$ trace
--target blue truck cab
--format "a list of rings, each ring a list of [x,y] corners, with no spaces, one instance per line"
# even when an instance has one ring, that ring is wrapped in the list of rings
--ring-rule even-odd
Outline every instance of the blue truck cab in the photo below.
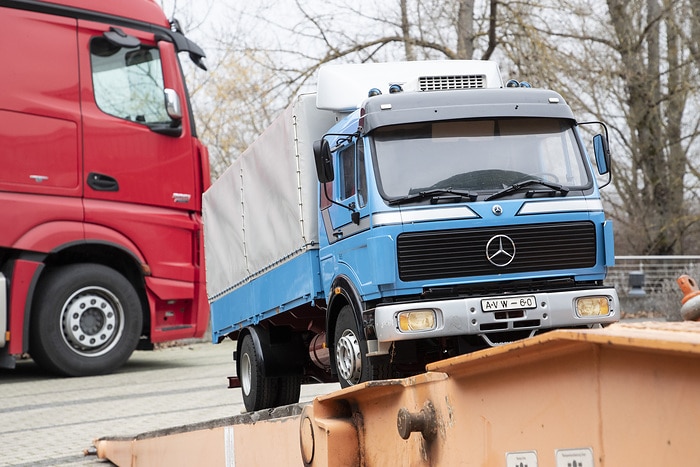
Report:
[[[595,135],[588,146],[569,106],[560,94],[513,81],[503,87],[495,63],[465,61],[326,66],[320,70],[317,96],[300,98],[287,118],[296,155],[297,202],[310,213],[302,217],[303,240],[283,258],[273,257],[247,278],[223,281],[211,301],[214,342],[230,337],[237,340],[236,371],[248,411],[297,401],[302,382],[339,380],[343,387],[371,380],[419,373],[429,362],[517,340],[556,328],[595,327],[619,320],[620,310],[616,290],[604,284],[607,269],[614,261],[612,222],[605,218],[597,180],[609,180],[610,161],[606,133]],[[337,97],[342,84],[365,88],[365,99],[353,106],[348,96]],[[315,187],[305,199],[300,180],[312,177]],[[309,115],[323,115],[313,131],[308,128]],[[216,254],[218,262],[236,261],[235,254]],[[288,231],[300,229],[295,225],[269,238],[274,244]],[[213,204],[231,202],[231,196],[219,195]],[[207,234],[207,198],[205,194],[205,250]],[[240,249],[241,259],[247,254],[245,245]],[[275,166],[283,156],[278,151]]]

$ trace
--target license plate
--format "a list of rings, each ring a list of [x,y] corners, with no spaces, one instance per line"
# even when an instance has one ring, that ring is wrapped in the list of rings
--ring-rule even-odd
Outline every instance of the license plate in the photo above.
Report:
[[[504,310],[529,309],[536,308],[537,304],[535,296],[521,296],[517,297],[510,297],[495,299],[485,299],[481,300],[481,306],[483,311],[486,312],[500,311]]]

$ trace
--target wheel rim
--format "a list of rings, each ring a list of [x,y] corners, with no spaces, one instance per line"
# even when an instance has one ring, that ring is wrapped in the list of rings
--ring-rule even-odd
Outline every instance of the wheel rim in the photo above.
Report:
[[[118,298],[107,289],[100,287],[87,287],[74,292],[64,304],[61,310],[62,337],[69,348],[81,356],[92,357],[103,355],[113,349],[117,344],[123,332],[124,326],[124,310]]]
[[[250,357],[248,353],[243,353],[240,362],[240,373],[239,377],[244,394],[248,395],[250,393],[252,382],[252,365]]]
[[[336,350],[336,359],[339,376],[352,384],[356,384],[360,382],[362,368],[361,351],[358,338],[352,330],[345,330],[337,341]]]

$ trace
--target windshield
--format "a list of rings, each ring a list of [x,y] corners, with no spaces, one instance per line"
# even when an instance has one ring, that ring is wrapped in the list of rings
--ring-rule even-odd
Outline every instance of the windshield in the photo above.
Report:
[[[391,126],[377,129],[374,133],[374,155],[380,189],[386,198],[392,199],[435,189],[461,190],[480,194],[495,193],[516,183],[536,179],[570,188],[586,188],[591,182],[570,121],[538,118],[522,119],[494,119],[420,123]]]

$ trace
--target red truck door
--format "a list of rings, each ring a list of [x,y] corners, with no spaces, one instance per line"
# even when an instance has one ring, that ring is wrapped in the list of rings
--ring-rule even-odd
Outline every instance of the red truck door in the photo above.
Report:
[[[115,28],[104,24],[79,21],[79,40],[83,101],[84,135],[84,194],[86,199],[123,202],[193,211],[197,205],[196,171],[189,117],[184,111],[181,124],[182,132],[178,135],[159,133],[153,128],[167,128],[171,120],[166,111],[163,93],[166,85],[174,86],[184,108],[185,93],[181,79],[169,75],[180,70],[168,65],[173,57],[162,57],[153,33],[124,28]],[[106,38],[105,34],[125,34],[138,40],[135,46],[119,47]]]
[[[83,125],[83,173],[86,240],[116,242],[143,258],[141,268],[146,271],[145,290],[150,311],[150,338],[152,342],[192,337],[207,316],[203,292],[201,259],[199,254],[201,223],[199,215],[203,176],[198,142],[193,135],[183,79],[173,43],[150,32],[118,25],[78,20],[78,29]],[[172,95],[177,95],[181,111],[175,106],[166,107],[166,102],[173,103]]]

